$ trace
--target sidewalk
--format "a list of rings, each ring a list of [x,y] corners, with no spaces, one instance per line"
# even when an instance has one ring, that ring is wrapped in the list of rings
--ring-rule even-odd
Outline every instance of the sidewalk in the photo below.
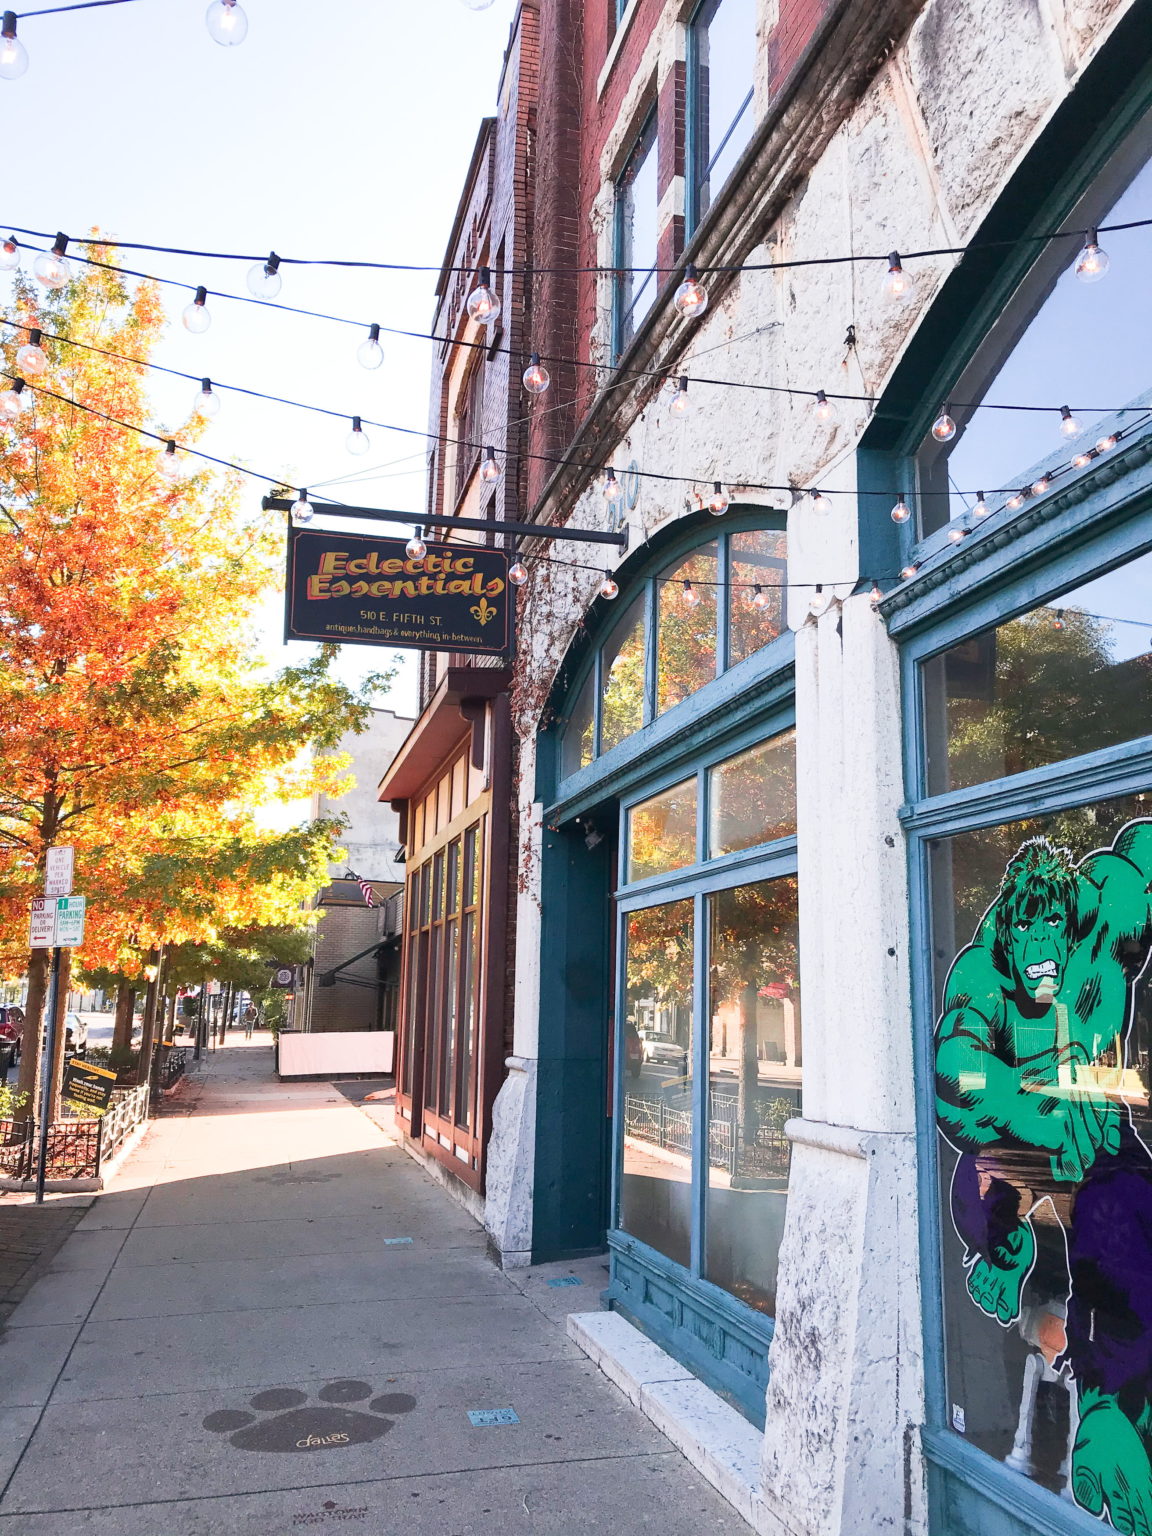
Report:
[[[149,1134],[9,1319],[0,1348],[0,1536],[250,1536],[349,1525],[369,1536],[529,1536],[595,1532],[746,1536],[749,1528],[566,1336],[566,1314],[593,1309],[604,1273],[599,1260],[509,1279],[486,1260],[484,1233],[378,1125],[331,1084],[278,1085],[266,1038],[230,1040]],[[549,1287],[557,1275],[580,1277],[580,1286]],[[473,1425],[469,1412],[494,1413],[498,1422]]]

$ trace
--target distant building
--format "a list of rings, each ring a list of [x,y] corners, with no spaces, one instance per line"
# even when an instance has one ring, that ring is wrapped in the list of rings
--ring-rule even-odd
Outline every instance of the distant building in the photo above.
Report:
[[[332,880],[315,901],[322,914],[317,927],[313,958],[305,968],[294,1017],[295,1028],[308,1032],[345,1032],[395,1028],[399,975],[399,932],[403,882],[397,814],[377,799],[377,783],[396,755],[413,722],[388,710],[374,710],[366,732],[344,736],[338,750],[349,755],[354,787],[338,800],[321,793],[313,797],[312,816],[343,814],[350,823],[340,845],[347,857],[331,865]],[[369,908],[360,881],[371,882],[375,903]]]

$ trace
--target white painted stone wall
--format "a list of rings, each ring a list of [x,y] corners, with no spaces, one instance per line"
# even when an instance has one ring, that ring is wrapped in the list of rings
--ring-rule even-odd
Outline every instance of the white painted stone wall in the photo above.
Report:
[[[789,515],[790,579],[824,583],[833,601],[817,622],[795,596],[799,849],[805,1036],[804,1120],[792,1123],[794,1154],[768,1402],[760,1520],[764,1531],[804,1536],[924,1531],[924,1492],[917,1434],[922,1398],[905,850],[896,815],[902,800],[899,695],[895,650],[865,596],[849,597],[859,569],[854,496],[840,495],[825,515],[799,500]],[[1128,0],[931,0],[837,131],[750,261],[953,244],[969,236],[1124,10]],[[879,395],[951,264],[941,258],[914,264],[914,292],[900,304],[882,296],[882,264],[746,274],[715,303],[667,368],[805,389]],[[703,494],[713,478],[853,492],[855,451],[869,407],[842,404],[834,424],[818,423],[806,398],[694,386],[694,411],[678,422],[658,396],[603,450],[603,461],[699,478]],[[515,1064],[498,1104],[490,1158],[489,1229],[510,1255],[521,1255],[531,1229],[532,1107],[538,1012],[539,807],[524,800]],[[540,565],[524,595],[523,650],[513,704],[531,784],[532,745],[553,679],[597,590],[597,573]],[[633,547],[700,504],[689,487],[645,480],[631,522]],[[649,80],[684,52],[683,6],[670,2],[641,71]],[[604,527],[607,509],[592,485],[576,504],[545,508],[546,516]],[[591,215],[603,260],[610,261],[611,189],[607,184]],[[631,136],[637,84],[604,158],[607,178]],[[591,342],[594,357],[607,358],[611,312],[606,285]],[[762,0],[761,24],[771,22],[774,0]],[[583,559],[575,545],[556,553]]]

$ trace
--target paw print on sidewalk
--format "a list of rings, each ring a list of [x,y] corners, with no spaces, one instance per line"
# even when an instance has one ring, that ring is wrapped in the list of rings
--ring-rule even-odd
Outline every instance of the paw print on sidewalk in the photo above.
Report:
[[[391,1416],[410,1412],[416,1405],[416,1399],[406,1393],[387,1393],[373,1397],[373,1388],[366,1382],[348,1379],[330,1382],[317,1392],[318,1403],[309,1403],[308,1393],[292,1388],[275,1388],[259,1392],[248,1401],[253,1413],[242,1409],[221,1409],[208,1414],[201,1423],[210,1432],[229,1436],[229,1443],[238,1449],[265,1452],[302,1452],[342,1448],[379,1439],[395,1427]],[[368,1411],[339,1405],[365,1403]]]

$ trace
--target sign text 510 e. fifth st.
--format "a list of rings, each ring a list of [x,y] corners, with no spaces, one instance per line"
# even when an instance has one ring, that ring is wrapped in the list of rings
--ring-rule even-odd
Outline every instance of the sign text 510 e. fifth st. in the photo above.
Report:
[[[508,654],[513,640],[513,593],[508,581],[508,554],[473,544],[428,544],[422,558],[410,559],[401,540],[295,528],[289,529],[285,638],[498,655]]]

